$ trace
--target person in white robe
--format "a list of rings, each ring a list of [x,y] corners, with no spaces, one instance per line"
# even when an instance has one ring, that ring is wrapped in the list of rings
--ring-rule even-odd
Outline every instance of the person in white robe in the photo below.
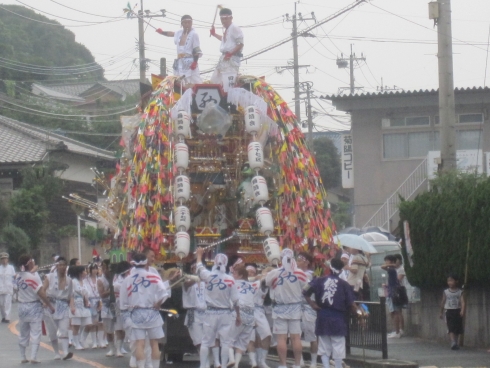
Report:
[[[202,54],[199,37],[192,25],[193,21],[191,15],[183,15],[181,21],[182,29],[175,32],[168,31],[164,31],[159,28],[157,32],[165,36],[174,38],[174,42],[177,48],[177,59],[174,60],[173,69],[174,75],[184,77],[184,82],[187,84],[197,84],[202,83],[199,70],[198,61]]]

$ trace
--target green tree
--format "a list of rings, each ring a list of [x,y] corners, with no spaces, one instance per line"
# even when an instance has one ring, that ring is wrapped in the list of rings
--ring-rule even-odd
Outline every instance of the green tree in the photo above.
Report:
[[[2,57],[0,64],[0,80],[52,80],[67,79],[76,80],[99,79],[103,77],[103,70],[95,61],[94,57],[86,47],[76,42],[74,33],[64,27],[58,22],[41,15],[30,9],[16,5],[7,5],[3,4],[0,10],[0,53]],[[41,69],[47,67],[48,71]],[[56,24],[55,26],[46,23]]]
[[[326,189],[334,188],[339,186],[341,181],[341,165],[340,156],[332,140],[326,137],[323,137],[313,140],[313,145],[316,163],[320,173],[323,184]]]
[[[0,233],[0,237],[7,245],[7,251],[11,260],[16,264],[18,259],[21,254],[30,252],[30,240],[27,234],[20,228],[14,225],[10,224],[4,227],[3,227]]]
[[[332,214],[333,212],[332,218],[338,229],[339,230],[351,226],[352,222],[351,219],[352,217],[350,212],[351,210],[351,206],[350,202],[340,201],[336,204],[332,204]]]
[[[53,171],[57,167],[52,165],[24,169],[22,172],[22,184],[20,189],[11,199],[9,205],[9,217],[13,225],[23,230],[31,240],[32,249],[37,249],[39,245],[44,239],[48,231],[48,222],[49,216],[48,203],[55,197],[59,196],[63,185],[61,180],[53,175]]]

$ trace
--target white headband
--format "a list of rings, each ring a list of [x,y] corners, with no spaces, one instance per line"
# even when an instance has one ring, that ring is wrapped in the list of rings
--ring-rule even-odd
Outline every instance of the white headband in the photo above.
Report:
[[[340,274],[341,271],[334,268],[329,264],[329,266],[331,270],[334,274]]]
[[[132,262],[131,260],[131,264],[133,264],[135,266],[142,266],[147,264],[148,260],[146,259],[138,262],[137,262],[133,260]]]

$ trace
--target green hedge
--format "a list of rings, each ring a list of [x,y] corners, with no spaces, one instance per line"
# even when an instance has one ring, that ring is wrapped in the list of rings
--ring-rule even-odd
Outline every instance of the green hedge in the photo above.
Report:
[[[447,173],[431,181],[431,190],[416,197],[414,201],[402,201],[400,208],[401,225],[404,220],[409,221],[411,242],[413,249],[413,267],[410,267],[404,241],[403,248],[407,277],[411,285],[424,288],[444,287],[448,273],[454,273],[460,276],[462,284],[464,282],[466,265],[468,266],[467,285],[488,287],[490,280],[490,181],[487,177],[465,174]]]

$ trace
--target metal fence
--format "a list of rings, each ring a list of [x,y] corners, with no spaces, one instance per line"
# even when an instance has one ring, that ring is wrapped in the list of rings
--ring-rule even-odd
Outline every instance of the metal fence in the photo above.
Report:
[[[346,339],[346,343],[347,353],[349,354],[352,347],[383,352],[382,353],[382,359],[388,359],[387,336],[386,305],[386,298],[381,297],[379,302],[357,302],[360,304],[364,304],[367,309],[367,315],[363,318],[359,318],[356,316],[349,316],[349,324],[348,335]]]

